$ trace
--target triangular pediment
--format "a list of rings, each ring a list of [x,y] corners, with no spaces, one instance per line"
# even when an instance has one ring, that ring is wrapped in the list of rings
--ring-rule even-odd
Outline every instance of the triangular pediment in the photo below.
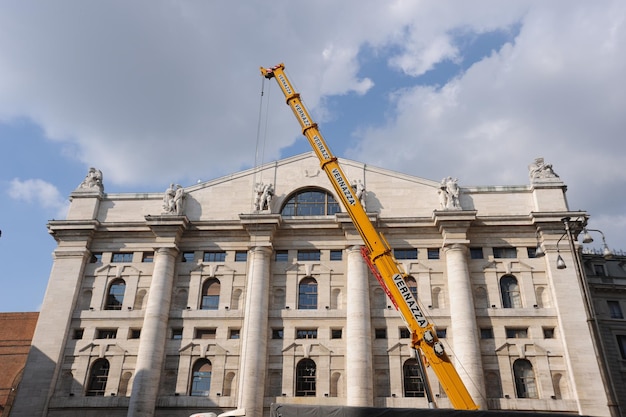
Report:
[[[339,199],[327,175],[320,167],[320,162],[312,151],[214,179],[187,186],[181,185],[184,191],[182,214],[197,227],[217,230],[229,227],[239,222],[241,214],[272,215],[279,214],[283,206],[296,191],[312,188],[324,190]],[[388,218],[431,218],[434,210],[440,209],[439,191],[441,186],[440,181],[433,181],[339,157],[339,163],[349,183],[361,183],[364,187],[367,213]],[[144,220],[144,216],[162,216],[169,187],[164,186],[164,191],[160,193],[136,194],[131,198],[126,194],[107,194],[107,199],[101,202],[101,210],[114,218],[119,213],[137,213],[137,219]],[[273,195],[268,209],[255,210],[255,195],[260,184],[272,184]],[[463,206],[463,187],[461,193],[461,205]]]

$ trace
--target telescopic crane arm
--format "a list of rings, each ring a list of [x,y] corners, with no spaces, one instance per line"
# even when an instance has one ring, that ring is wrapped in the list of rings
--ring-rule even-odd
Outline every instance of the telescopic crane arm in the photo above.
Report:
[[[344,207],[362,238],[367,249],[366,253],[374,273],[379,275],[379,280],[383,288],[399,311],[412,336],[412,346],[420,350],[437,376],[454,408],[470,410],[479,408],[474,402],[436,335],[433,325],[429,322],[405,282],[405,274],[395,259],[387,242],[372,224],[359,200],[353,191],[351,184],[343,172],[336,158],[332,153],[318,129],[317,124],[313,122],[299,95],[294,89],[284,71],[284,63],[270,68],[260,67],[261,75],[268,79],[275,78],[285,97],[287,102],[301,125],[303,135],[307,138]]]

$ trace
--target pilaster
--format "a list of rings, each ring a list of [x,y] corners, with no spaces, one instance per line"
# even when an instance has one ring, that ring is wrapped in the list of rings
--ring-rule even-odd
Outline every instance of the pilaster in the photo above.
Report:
[[[21,417],[41,416],[45,414],[63,361],[63,351],[69,332],[71,318],[79,293],[85,266],[91,254],[88,249],[99,224],[96,220],[78,221],[51,221],[48,225],[49,232],[59,244],[53,254],[53,264],[47,288],[18,393],[10,415]]]

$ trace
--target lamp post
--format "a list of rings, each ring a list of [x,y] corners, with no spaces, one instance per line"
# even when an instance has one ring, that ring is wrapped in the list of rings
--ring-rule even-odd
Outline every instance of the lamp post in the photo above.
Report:
[[[572,227],[573,222],[570,217],[565,217],[561,219],[564,225],[565,232],[556,243],[557,255],[556,265],[557,269],[564,269],[568,267],[560,254],[559,244],[563,238],[567,237],[569,245],[574,261],[574,269],[582,291],[583,299],[588,325],[594,342],[593,344],[604,386],[607,388],[608,400],[608,407],[613,417],[620,417],[621,415],[618,404],[616,400],[615,388],[606,363],[605,348],[603,339],[601,336],[600,330],[589,286],[587,281],[585,275],[580,254],[576,247],[576,241]],[[582,229],[583,235],[582,243],[590,243],[594,241],[589,233],[591,231],[600,233],[603,241],[603,255],[606,260],[612,259],[613,254],[608,247],[604,234],[600,230],[592,229],[587,229],[584,225]],[[535,256],[542,257],[545,253],[539,242],[538,244]]]

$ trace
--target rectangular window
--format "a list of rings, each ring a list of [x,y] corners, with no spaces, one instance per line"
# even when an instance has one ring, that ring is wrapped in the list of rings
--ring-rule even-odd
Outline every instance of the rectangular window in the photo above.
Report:
[[[272,339],[283,339],[284,337],[284,332],[283,328],[273,328],[272,331]]]
[[[183,328],[172,328],[172,335],[171,339],[174,340],[182,340],[183,334]]]
[[[321,257],[320,256],[320,251],[318,250],[298,250],[297,255],[297,260],[300,261],[319,261]]]
[[[480,335],[481,339],[492,339],[494,338],[493,329],[492,327],[487,327],[489,328],[481,328],[480,331]]]
[[[607,303],[609,310],[610,318],[617,319],[622,319],[624,318],[622,310],[619,301],[612,300],[608,300]]]
[[[398,260],[417,259],[417,249],[415,248],[397,248],[399,249],[394,249],[394,257]]]
[[[117,263],[123,263],[121,262],[127,263],[132,262],[133,257],[133,253],[127,252],[118,252],[112,254],[112,261],[110,262]]]
[[[235,254],[235,262],[246,262],[247,260],[247,251],[236,251]]]
[[[98,253],[92,253],[90,260],[90,263],[102,263],[102,253],[100,252],[96,252]]]
[[[236,328],[238,329],[229,329],[229,339],[240,339],[240,329]]]
[[[73,330],[72,339],[77,340],[82,339],[84,334],[84,329],[82,328],[77,328]]]
[[[473,259],[484,259],[483,250],[483,248],[481,247],[471,247],[470,250],[470,258]]]
[[[96,339],[116,339],[117,329],[97,329],[96,334]]]
[[[341,261],[342,259],[342,255],[343,251],[341,250],[331,250],[330,253],[330,260],[333,261]]]
[[[437,328],[436,330],[437,338],[441,339],[446,338],[447,334],[447,329],[445,328]]]
[[[185,252],[183,252],[182,255],[181,262],[193,262],[195,258],[194,253],[195,252],[187,251]]]
[[[409,329],[405,327],[403,327],[399,329],[399,335],[400,339],[407,339],[411,338],[411,333]]]
[[[129,339],[138,339],[140,338],[141,330],[142,329],[130,329],[129,332]]]
[[[528,258],[536,258],[536,247],[527,247],[527,252]]]
[[[317,339],[317,329],[297,329],[296,332],[296,338],[299,339]]]
[[[197,339],[215,339],[216,337],[216,328],[196,328],[194,333],[194,338]]]
[[[441,259],[440,258],[440,249],[438,248],[429,248],[427,249],[428,259],[433,260]]]
[[[226,252],[224,251],[206,251],[208,252],[204,252],[203,258],[203,262],[225,262],[226,258]]]
[[[387,337],[387,335],[386,328],[376,328],[374,332],[376,340],[377,339],[386,339]]]
[[[505,329],[506,333],[506,337],[509,338],[527,338],[528,336],[528,329],[526,328],[507,328]]]
[[[606,272],[604,265],[600,264],[593,264],[594,275],[597,276],[605,276],[607,275]]]
[[[552,327],[543,327],[543,331],[544,339],[553,339],[555,334],[555,329]]]
[[[276,250],[275,253],[275,261],[278,262],[284,262],[288,261],[288,251],[286,250]]]
[[[626,335],[616,335],[618,346],[621,356],[621,358],[626,360]]]
[[[341,339],[342,337],[342,329],[331,329],[331,339]]]
[[[143,252],[142,261],[144,263],[153,263],[154,261],[154,252]]]
[[[512,247],[495,247],[494,246],[493,251],[494,258],[517,258],[517,252],[516,248]]]

